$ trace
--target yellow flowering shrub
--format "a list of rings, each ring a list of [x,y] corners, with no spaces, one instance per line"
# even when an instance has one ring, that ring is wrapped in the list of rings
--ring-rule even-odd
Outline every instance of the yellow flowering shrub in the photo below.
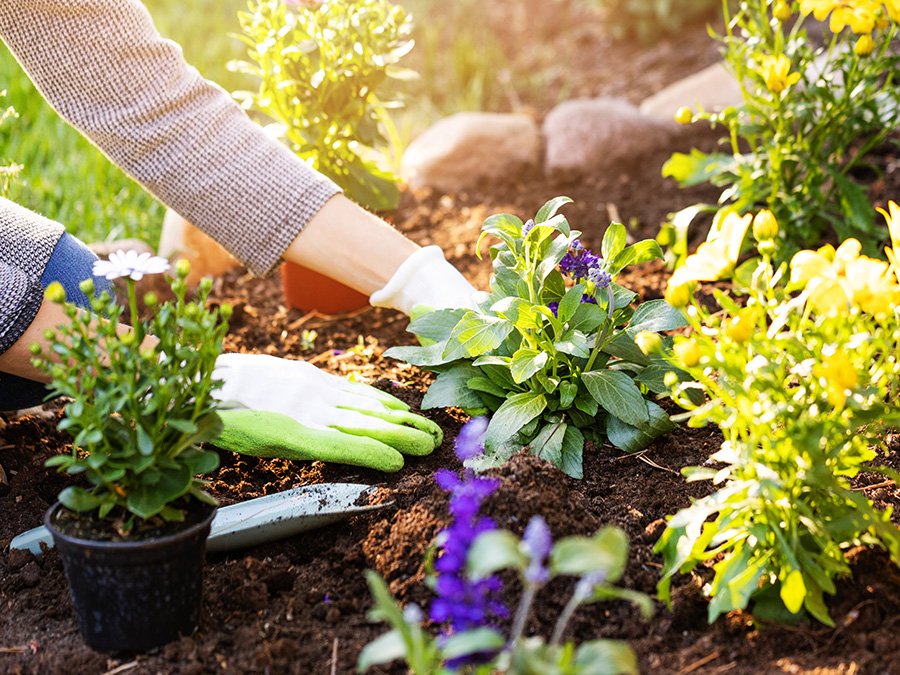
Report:
[[[900,428],[900,360],[900,267],[900,206],[892,202],[884,213],[893,237],[889,263],[862,255],[859,242],[850,238],[839,246],[799,251],[788,263],[774,264],[767,254],[738,266],[723,267],[723,277],[732,277],[741,305],[723,291],[716,294],[723,311],[712,313],[694,300],[684,310],[694,332],[674,345],[673,365],[688,372],[695,382],[670,382],[675,400],[688,411],[680,417],[693,426],[717,423],[724,436],[723,446],[711,458],[714,464],[684,470],[689,480],[712,480],[718,491],[672,516],[657,546],[665,561],[659,596],[668,601],[671,578],[715,557],[714,577],[709,587],[709,621],[730,610],[748,608],[760,618],[789,621],[808,615],[832,625],[823,597],[835,592],[834,579],[850,572],[843,551],[858,543],[884,547],[900,565],[900,530],[890,522],[890,513],[877,511],[863,493],[852,490],[849,480],[861,471],[881,471],[898,480],[896,472],[869,466],[889,429]],[[675,274],[666,295],[680,293],[708,277]],[[767,214],[753,231],[767,236],[780,227]],[[707,252],[699,250],[681,269],[700,269]],[[741,247],[732,231],[729,245],[708,243],[720,250]],[[701,404],[694,395],[699,388],[706,396]]]

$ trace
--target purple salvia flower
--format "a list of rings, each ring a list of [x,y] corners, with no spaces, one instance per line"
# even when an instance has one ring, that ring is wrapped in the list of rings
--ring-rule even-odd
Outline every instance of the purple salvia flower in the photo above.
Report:
[[[463,426],[458,435],[455,444],[455,454],[462,461],[482,453],[485,435],[489,424],[487,417],[477,417],[472,419]]]
[[[599,268],[595,268],[590,271],[589,277],[590,281],[594,282],[596,290],[600,290],[606,288],[611,282],[612,278],[609,272],[602,270]]]
[[[554,316],[558,316],[558,314],[559,302],[554,301],[547,304],[548,309],[552,312]]]
[[[527,582],[536,586],[542,586],[550,581],[550,572],[544,563],[552,547],[552,535],[546,522],[541,516],[537,515],[532,517],[525,529],[522,540],[522,548],[529,559],[529,563],[524,573],[524,577]]]

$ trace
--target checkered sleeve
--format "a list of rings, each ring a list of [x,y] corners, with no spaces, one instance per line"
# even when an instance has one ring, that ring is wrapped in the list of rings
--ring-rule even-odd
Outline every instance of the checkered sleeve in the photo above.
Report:
[[[206,80],[184,60],[179,46],[159,36],[146,9],[138,0],[3,0],[0,4],[0,36],[53,108],[107,155],[160,200],[220,242],[257,275],[270,272],[307,222],[340,188],[307,165],[253,122],[222,88]]]

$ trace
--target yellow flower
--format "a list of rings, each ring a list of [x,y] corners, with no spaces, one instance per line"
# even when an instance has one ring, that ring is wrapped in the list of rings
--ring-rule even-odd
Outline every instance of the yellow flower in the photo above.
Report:
[[[726,328],[726,335],[736,342],[741,343],[745,342],[751,338],[756,328],[762,313],[759,307],[743,308],[737,315],[728,321]]]
[[[884,0],[883,5],[887,13],[891,19],[895,22],[900,22],[900,0]]]
[[[675,116],[675,120],[680,124],[684,125],[691,124],[693,120],[693,113],[688,107],[682,106],[676,111]]]
[[[689,368],[698,365],[701,356],[701,352],[700,348],[694,340],[690,339],[677,341],[672,348],[674,353],[684,366]]]
[[[792,15],[790,5],[782,0],[778,0],[775,5],[773,11],[773,16],[778,20],[782,22],[787,21]]]
[[[895,274],[900,278],[900,207],[895,201],[890,201],[888,205],[889,212],[881,208],[876,209],[884,216],[890,234],[892,243],[892,247],[886,247],[885,252],[889,261],[891,262]]]
[[[688,283],[677,286],[672,285],[670,280],[665,291],[665,300],[671,305],[676,308],[683,308],[689,303],[693,292],[692,284]]]
[[[773,213],[768,210],[762,210],[754,217],[753,222],[752,230],[754,237],[758,242],[769,241],[774,239],[778,236],[779,228],[777,221]]]
[[[664,350],[662,339],[659,334],[649,331],[639,331],[635,337],[635,342],[642,352],[647,355],[651,355],[660,353]]]
[[[870,34],[860,35],[854,47],[854,52],[860,56],[865,56],[871,54],[874,49],[875,43]]]
[[[674,288],[696,281],[712,281],[724,278],[731,273],[739,257],[744,237],[753,217],[748,214],[742,217],[731,211],[722,220],[718,228],[714,226],[707,241],[700,245],[695,253],[687,258],[682,266],[678,268],[669,280],[669,287]]]
[[[800,251],[791,259],[791,285],[804,286],[809,296],[809,302],[817,311],[829,317],[834,317],[847,312],[853,305],[876,316],[883,316],[900,302],[900,288],[887,263],[860,255],[861,245],[857,239],[847,239],[836,251],[829,244],[816,251]]]
[[[812,13],[818,21],[823,21],[830,14],[829,28],[834,33],[838,33],[848,26],[858,35],[870,34],[875,27],[877,10],[882,3],[871,0],[801,0],[800,7],[801,13],[805,15]],[[896,4],[896,0],[889,0],[891,4]],[[892,9],[888,8],[889,14]]]
[[[791,64],[789,59],[783,54],[776,57],[768,56],[763,56],[758,71],[763,78],[768,89],[774,93],[779,93],[788,87],[796,83],[801,77],[799,73],[790,73]]]
[[[843,352],[835,352],[827,356],[823,355],[823,361],[813,366],[813,375],[823,381],[826,388],[826,398],[837,410],[841,410],[845,404],[848,390],[854,389],[858,384],[858,375],[852,362]]]

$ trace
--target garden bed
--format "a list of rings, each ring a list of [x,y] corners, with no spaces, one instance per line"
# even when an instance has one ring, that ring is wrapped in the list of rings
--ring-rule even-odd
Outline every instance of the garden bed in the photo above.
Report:
[[[391,490],[395,505],[373,514],[249,550],[208,556],[200,627],[195,633],[147,655],[106,655],[91,652],[80,641],[58,554],[52,550],[36,557],[6,549],[12,536],[39,523],[60,489],[73,480],[43,466],[46,458],[69,449],[68,438],[55,430],[60,412],[58,404],[46,414],[9,419],[0,431],[0,672],[48,675],[78,673],[282,673],[351,675],[362,647],[387,629],[366,619],[371,602],[362,571],[372,568],[385,577],[398,600],[428,606],[431,595],[424,583],[425,558],[436,532],[448,522],[447,497],[431,480],[439,467],[459,468],[452,442],[467,417],[455,409],[425,411],[444,431],[444,443],[428,458],[409,458],[404,469],[391,475],[346,466],[249,458],[224,452],[209,489],[224,505],[301,485],[332,481],[368,483]],[[851,551],[853,577],[840,583],[828,606],[837,628],[816,624],[787,627],[755,625],[747,614],[733,613],[708,626],[701,588],[712,572],[704,569],[674,581],[672,610],[658,603],[654,617],[645,622],[629,603],[604,603],[580,609],[568,634],[578,641],[607,636],[631,642],[643,673],[900,673],[900,657],[895,648],[900,602],[900,573],[882,551]],[[654,594],[662,559],[651,552],[668,516],[711,489],[707,483],[685,483],[679,469],[703,463],[722,441],[718,430],[680,427],[635,456],[608,445],[585,447],[584,480],[574,480],[536,458],[521,454],[495,473],[503,482],[484,508],[500,525],[520,535],[531,515],[542,514],[556,537],[591,533],[604,524],[618,524],[632,540],[623,586]],[[611,217],[626,222],[635,241],[654,236],[666,214],[701,199],[715,200],[716,189],[681,190],[660,176],[661,163],[673,151],[715,145],[710,134],[692,130],[657,152],[609,174],[573,184],[552,184],[537,176],[454,196],[405,193],[400,208],[389,217],[398,228],[420,244],[438,244],[476,286],[487,287],[490,265],[474,255],[483,218],[504,211],[528,219],[548,199],[565,193],[576,201],[563,209],[573,227],[584,231],[583,243],[596,248]],[[431,376],[381,355],[390,346],[413,343],[405,317],[390,310],[368,309],[346,317],[326,317],[284,309],[278,278],[256,279],[238,271],[215,283],[212,298],[235,306],[225,349],[303,358],[342,376],[353,372],[417,407]],[[543,591],[527,632],[548,634],[572,589],[559,580]],[[624,273],[618,281],[647,300],[661,297],[669,274],[660,263],[649,263]],[[900,491],[877,474],[861,474],[854,483],[881,508],[898,507]],[[876,206],[899,193],[900,181],[893,157],[883,157],[885,173],[871,193]],[[302,330],[317,332],[313,346],[303,351]],[[406,668],[399,663],[370,672],[402,674]],[[675,53],[677,44],[668,42],[654,54]],[[881,462],[900,470],[900,463],[892,455]],[[591,91],[603,90],[603,79],[596,74]],[[519,593],[512,586],[506,590],[511,602]]]

